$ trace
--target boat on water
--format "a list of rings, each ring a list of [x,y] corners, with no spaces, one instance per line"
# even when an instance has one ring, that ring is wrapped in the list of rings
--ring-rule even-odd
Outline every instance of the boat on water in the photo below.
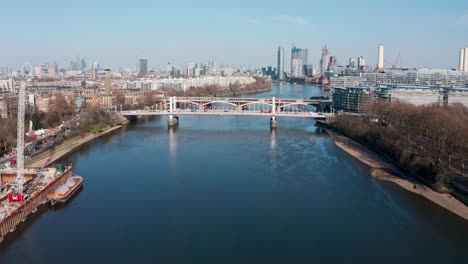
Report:
[[[53,204],[60,202],[62,203],[67,201],[81,186],[84,179],[80,176],[75,176],[77,175],[70,177],[65,183],[60,186],[52,193],[48,195],[48,198],[51,202]]]

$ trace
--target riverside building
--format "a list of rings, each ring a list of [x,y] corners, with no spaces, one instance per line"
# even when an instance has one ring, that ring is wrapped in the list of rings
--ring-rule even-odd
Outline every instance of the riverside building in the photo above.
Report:
[[[349,86],[375,85],[389,83],[412,85],[434,85],[451,86],[464,87],[468,82],[468,72],[448,69],[447,70],[441,69],[387,69],[382,73],[370,72],[362,73],[357,76],[334,76],[330,77],[330,86],[346,87]]]

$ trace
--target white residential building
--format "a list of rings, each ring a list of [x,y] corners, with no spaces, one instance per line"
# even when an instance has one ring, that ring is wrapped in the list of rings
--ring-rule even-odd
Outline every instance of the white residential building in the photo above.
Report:
[[[14,83],[13,79],[3,79],[5,80],[0,79],[0,92],[13,92],[14,88]]]
[[[228,76],[224,77],[218,76],[207,76],[209,77],[189,78],[174,78],[154,79],[146,80],[130,81],[125,84],[123,88],[130,89],[157,90],[166,89],[173,89],[179,91],[187,91],[191,87],[200,87],[210,85],[218,85],[224,88],[230,87],[228,85],[235,84],[246,85],[255,82],[255,79],[251,77],[239,76]]]

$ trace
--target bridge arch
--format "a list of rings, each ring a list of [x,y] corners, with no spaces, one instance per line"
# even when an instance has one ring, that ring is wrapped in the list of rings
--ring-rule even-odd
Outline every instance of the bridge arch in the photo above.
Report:
[[[250,102],[243,104],[242,104],[238,106],[242,108],[250,105],[263,105],[273,107],[273,105],[265,102]]]
[[[176,100],[176,103],[182,103],[191,104],[198,107],[200,104],[192,101],[186,100]],[[169,104],[168,102],[167,104]]]
[[[206,106],[208,105],[217,103],[222,104],[226,104],[230,105],[234,107],[238,107],[237,106],[236,104],[225,101],[212,101],[208,102],[200,105],[202,106]]]
[[[283,105],[280,106],[281,110],[282,109],[285,107],[297,105],[307,106],[311,106],[316,107],[312,104],[302,103],[295,103],[297,102]]]

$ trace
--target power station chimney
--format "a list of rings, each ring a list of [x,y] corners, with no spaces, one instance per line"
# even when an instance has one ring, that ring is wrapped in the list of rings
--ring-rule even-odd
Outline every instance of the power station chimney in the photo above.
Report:
[[[384,46],[383,44],[379,44],[378,49],[378,60],[377,67],[376,71],[379,72],[384,72]]]
[[[462,48],[460,51],[459,66],[459,70],[462,71],[468,72],[468,48]]]

